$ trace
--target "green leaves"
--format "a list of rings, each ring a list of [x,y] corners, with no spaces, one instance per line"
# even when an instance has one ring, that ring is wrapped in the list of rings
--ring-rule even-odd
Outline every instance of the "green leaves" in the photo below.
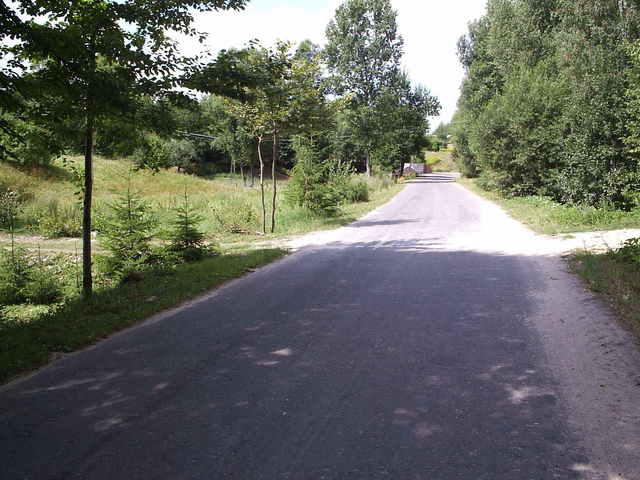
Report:
[[[505,193],[516,195],[549,195],[562,202],[605,206],[627,209],[633,207],[636,201],[630,192],[638,189],[639,168],[634,137],[635,118],[640,111],[635,105],[637,74],[633,73],[633,49],[624,49],[630,38],[639,38],[640,12],[636,6],[628,5],[621,10],[618,0],[490,0],[486,16],[469,26],[469,34],[459,42],[459,57],[467,72],[454,123],[458,160],[466,173],[473,175],[483,170],[487,179]]]
[[[326,31],[328,41],[325,53],[330,72],[334,75],[333,84],[337,94],[352,93],[356,95],[359,101],[367,105],[372,105],[383,88],[392,85],[400,69],[400,62],[403,52],[403,40],[397,31],[396,12],[392,9],[390,0],[348,0],[336,10],[335,18],[329,24]]]

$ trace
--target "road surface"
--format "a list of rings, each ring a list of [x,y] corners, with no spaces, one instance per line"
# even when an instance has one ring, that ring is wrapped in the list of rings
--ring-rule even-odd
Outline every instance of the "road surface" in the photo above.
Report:
[[[449,175],[433,175],[414,181],[390,203],[347,228],[310,235],[297,242],[299,251],[184,307],[171,311],[0,389],[0,477],[4,479],[172,479],[388,479],[429,480],[640,479],[640,355],[629,334],[615,323],[604,305],[567,272],[562,260],[545,250],[544,242],[496,208],[452,182]]]

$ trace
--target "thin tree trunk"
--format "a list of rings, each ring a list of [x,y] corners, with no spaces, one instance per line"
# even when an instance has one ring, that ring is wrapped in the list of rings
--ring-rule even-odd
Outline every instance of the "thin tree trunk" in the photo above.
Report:
[[[274,129],[273,134],[272,157],[272,177],[273,187],[272,208],[271,229],[271,233],[275,233],[276,204],[277,191],[276,170],[276,163],[278,150],[277,137],[277,130]]]
[[[262,213],[262,223],[263,233],[267,234],[266,233],[266,207],[265,203],[264,180],[264,164],[261,151],[262,137],[258,137],[258,155],[260,166],[260,185],[261,191]]]
[[[93,172],[93,157],[94,127],[93,108],[90,101],[88,101],[86,124],[84,165],[84,181],[83,204],[83,295],[87,298],[91,296],[93,292],[92,271],[92,255],[91,234],[92,220],[91,216],[92,202]]]
[[[240,170],[243,183],[243,186],[246,187],[247,185],[245,172],[244,167],[244,166],[241,162],[240,166]]]
[[[365,155],[365,163],[366,175],[367,177],[371,177],[371,171],[370,158],[370,154],[368,150]]]

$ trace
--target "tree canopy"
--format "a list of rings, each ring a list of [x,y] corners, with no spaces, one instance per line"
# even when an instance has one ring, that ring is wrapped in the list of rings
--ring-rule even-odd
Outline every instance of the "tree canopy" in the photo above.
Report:
[[[484,185],[512,195],[548,195],[562,202],[628,208],[638,204],[637,192],[640,187],[638,157],[633,146],[635,135],[634,119],[636,62],[633,51],[639,39],[640,12],[636,3],[611,0],[489,0],[486,15],[470,25],[468,34],[458,42],[459,58],[466,71],[454,124],[457,157],[462,170],[469,175],[480,175]]]

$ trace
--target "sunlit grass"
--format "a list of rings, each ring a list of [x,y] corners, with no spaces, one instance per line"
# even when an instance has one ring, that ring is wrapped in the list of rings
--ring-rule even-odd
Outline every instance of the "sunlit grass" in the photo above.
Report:
[[[507,198],[495,192],[491,192],[481,189],[473,179],[462,178],[458,181],[472,191],[484,197],[497,203],[516,219],[524,223],[539,233],[552,234],[636,228],[640,228],[640,208],[629,212],[617,210],[609,210],[586,206],[574,206],[560,204],[546,197],[535,196]]]

